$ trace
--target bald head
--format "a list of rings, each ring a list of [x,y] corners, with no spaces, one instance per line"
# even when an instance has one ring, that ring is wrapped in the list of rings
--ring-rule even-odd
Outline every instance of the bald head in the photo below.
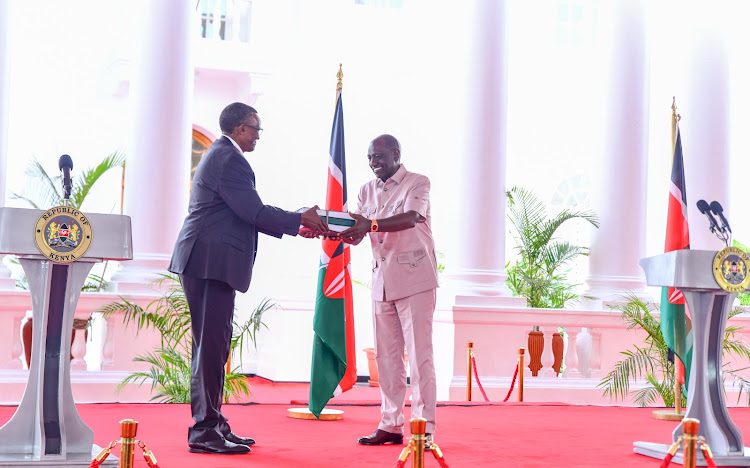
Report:
[[[391,150],[396,150],[401,151],[400,144],[397,139],[393,136],[389,134],[384,134],[377,137],[371,142],[371,146],[377,142],[381,143],[384,148]]]

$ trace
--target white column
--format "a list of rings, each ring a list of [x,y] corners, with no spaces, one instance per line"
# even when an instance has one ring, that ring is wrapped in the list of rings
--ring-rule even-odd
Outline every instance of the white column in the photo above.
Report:
[[[505,284],[507,276],[505,268],[506,196],[507,64],[507,0],[475,0],[473,56],[469,68],[470,81],[469,106],[467,124],[467,152],[462,157],[461,219],[455,221],[459,231],[457,266],[450,279],[456,288],[455,306],[490,305],[506,304],[511,294]],[[511,302],[526,303],[524,299],[513,298]]]
[[[730,206],[729,189],[730,70],[727,49],[721,28],[722,22],[718,17],[707,18],[706,23],[696,21],[688,42],[689,51],[685,78],[688,82],[685,99],[677,98],[678,111],[683,117],[680,124],[685,172],[691,249],[719,250],[725,245],[709,232],[707,220],[696,207],[697,200],[704,199],[710,202],[715,200],[722,204],[725,213],[731,225],[733,214],[736,218],[744,215],[742,203],[736,207],[737,211],[733,213]],[[737,239],[743,241],[742,236]]]
[[[602,150],[602,173],[595,181],[593,208],[601,222],[599,229],[593,229],[589,260],[589,275],[586,280],[587,290],[585,294],[597,299],[582,302],[582,307],[601,310],[603,302],[616,299],[628,290],[640,292],[645,288],[645,278],[638,262],[646,253],[646,218],[649,100],[649,62],[647,52],[645,10],[643,0],[617,0],[610,4],[613,23],[610,54],[609,95],[604,114],[606,138]]]
[[[191,62],[192,20],[193,3],[184,1],[166,2],[149,2],[143,2],[142,29],[133,37],[140,37],[142,42],[132,83],[133,119],[133,132],[130,148],[126,156],[124,211],[132,220],[134,259],[124,263],[114,277],[119,291],[139,291],[159,274],[166,271],[176,238],[187,210],[191,139],[191,105],[193,94],[193,67]]]
[[[9,121],[10,89],[10,65],[9,29],[10,25],[9,16],[10,10],[9,1],[0,0],[0,207],[5,206],[6,191],[7,157],[7,144]],[[11,272],[2,262],[4,256],[0,254],[0,291],[15,289],[15,281],[10,277]]]

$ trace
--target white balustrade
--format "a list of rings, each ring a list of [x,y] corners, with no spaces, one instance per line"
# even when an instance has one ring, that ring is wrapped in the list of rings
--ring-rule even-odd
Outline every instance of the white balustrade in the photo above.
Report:
[[[601,378],[614,368],[615,363],[623,358],[621,352],[644,343],[645,333],[639,330],[629,330],[618,314],[607,311],[587,311],[519,308],[515,309],[462,309],[454,307],[452,324],[456,339],[452,359],[437,362],[437,366],[452,366],[449,399],[464,400],[466,395],[466,342],[473,341],[480,380],[491,401],[501,401],[508,392],[516,365],[518,349],[527,347],[528,333],[534,325],[539,325],[544,334],[543,367],[538,377],[526,376],[524,392],[525,401],[560,401],[583,404],[634,404],[630,400],[616,402],[602,396],[602,389],[597,387]],[[133,325],[125,326],[120,315],[115,314],[105,318],[93,312],[104,304],[120,300],[118,295],[98,293],[82,293],[75,318],[94,317],[88,330],[91,339],[84,341],[84,330],[79,330],[74,339],[72,382],[76,401],[149,401],[150,385],[129,385],[118,394],[116,386],[133,371],[147,369],[147,364],[132,362],[135,356],[149,351],[159,344],[159,336],[152,330],[143,330],[137,334]],[[32,307],[27,291],[0,292],[0,403],[17,403],[23,394],[27,371],[22,369],[23,355],[21,331],[26,311]],[[559,325],[564,328],[568,343],[564,354],[565,368],[561,379],[553,371],[552,338]],[[732,318],[731,324],[744,327],[735,338],[750,344],[750,313]],[[737,401],[739,386],[732,387],[734,380],[727,374],[728,404],[742,405],[746,400]],[[725,369],[740,369],[748,366],[748,361],[727,355]],[[143,307],[153,300],[153,296],[128,297]],[[747,379],[750,373],[746,370],[740,373]],[[634,382],[635,389],[644,383]],[[525,364],[530,361],[527,354]]]
[[[21,326],[21,322],[25,316],[25,311],[22,310],[18,311],[8,311],[0,314],[0,369],[6,368],[11,369],[21,369],[23,364],[17,359],[21,353],[20,341],[19,339]]]
[[[200,0],[198,11],[196,16],[201,37],[208,40],[227,42],[249,42],[250,34],[250,22],[252,7],[252,1],[248,0]]]
[[[569,327],[565,326],[564,330],[567,336],[567,347],[564,360],[565,368],[563,372],[563,377],[568,378],[577,378],[581,376],[581,374],[578,369],[579,360],[578,359],[577,346],[576,344],[578,335],[582,329],[578,327]]]
[[[73,338],[71,346],[71,353],[72,357],[71,364],[71,371],[78,370],[88,370],[84,358],[87,351],[86,329],[73,329]]]
[[[552,342],[553,338],[553,334],[557,332],[557,327],[540,327],[544,335],[544,347],[542,355],[542,368],[540,371],[539,376],[547,378],[552,377],[556,377],[556,373],[553,367],[554,361],[553,346]]]
[[[71,380],[76,401],[85,402],[112,401],[149,401],[150,385],[129,384],[120,394],[116,391],[118,384],[133,371],[147,369],[147,364],[133,362],[134,356],[147,352],[160,343],[158,333],[151,330],[143,330],[137,334],[133,323],[125,327],[121,315],[115,314],[104,320],[94,320],[88,331],[93,339],[86,340],[86,329],[75,329],[72,342]],[[31,307],[31,300],[27,291],[1,291],[0,296],[0,383],[0,403],[14,404],[19,402],[25,388],[28,370],[26,366],[22,333],[23,324],[32,317],[27,312]],[[100,307],[108,303],[121,301],[118,295],[97,293],[81,293],[75,319],[87,319]],[[133,300],[143,307],[155,298],[148,296],[141,296]]]
[[[576,352],[578,359],[578,371],[582,377],[589,378],[591,374],[590,363],[590,359],[592,348],[592,338],[587,329],[588,328],[583,328],[576,338]]]
[[[600,376],[601,364],[601,346],[602,330],[595,328],[589,328],[588,331],[591,336],[591,355],[589,361],[589,376],[593,378]]]

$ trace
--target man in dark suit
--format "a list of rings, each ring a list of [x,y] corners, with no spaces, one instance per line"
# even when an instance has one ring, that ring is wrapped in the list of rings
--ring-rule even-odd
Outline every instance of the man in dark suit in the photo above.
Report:
[[[262,131],[256,109],[242,103],[232,103],[221,112],[219,124],[223,135],[212,144],[198,164],[193,181],[188,214],[176,242],[169,270],[179,275],[191,313],[193,340],[191,383],[191,408],[195,424],[189,428],[189,451],[200,453],[236,454],[249,452],[254,439],[234,435],[221,411],[225,364],[229,354],[236,291],[247,292],[250,283],[253,265],[257,251],[258,231],[279,238],[284,234],[296,235],[301,224],[317,232],[327,231],[327,225],[316,213],[317,206],[301,214],[263,204],[255,188],[255,174],[242,153],[253,151]]]

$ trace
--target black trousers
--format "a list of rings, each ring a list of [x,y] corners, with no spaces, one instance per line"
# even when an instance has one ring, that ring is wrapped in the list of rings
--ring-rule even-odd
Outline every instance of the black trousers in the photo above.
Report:
[[[190,310],[192,325],[193,341],[191,377],[191,404],[192,416],[195,422],[188,430],[188,443],[203,442],[220,439],[230,432],[226,417],[221,412],[225,373],[225,365],[228,359],[232,334],[232,326],[235,296],[235,290],[226,283],[221,281],[195,278],[180,274],[180,278]]]

